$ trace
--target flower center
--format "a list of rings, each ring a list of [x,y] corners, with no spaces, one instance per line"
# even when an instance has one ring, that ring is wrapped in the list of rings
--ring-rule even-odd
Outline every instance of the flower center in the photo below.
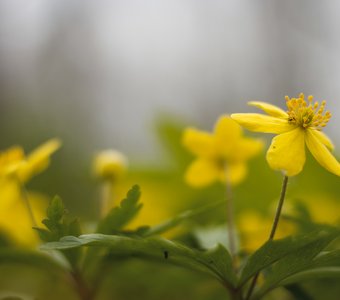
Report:
[[[288,123],[295,124],[304,128],[312,127],[319,130],[326,126],[331,117],[331,113],[328,111],[324,112],[326,101],[322,101],[320,105],[317,101],[313,102],[313,96],[308,96],[308,100],[306,101],[303,93],[301,93],[298,98],[290,98],[287,96],[285,97],[286,103],[288,110]]]

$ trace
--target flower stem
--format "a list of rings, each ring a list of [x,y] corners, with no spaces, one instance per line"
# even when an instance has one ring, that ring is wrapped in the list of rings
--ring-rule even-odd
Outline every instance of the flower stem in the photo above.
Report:
[[[81,300],[92,300],[94,295],[93,294],[92,290],[88,287],[85,281],[79,271],[75,271],[71,273],[75,283],[75,287]]]
[[[19,183],[21,192],[21,195],[28,211],[30,219],[31,219],[32,226],[35,227],[37,226],[37,223],[33,212],[32,207],[29,200],[28,193],[24,185]]]
[[[269,238],[269,240],[272,240],[274,238],[278,224],[282,209],[286,193],[288,181],[288,176],[284,176],[281,192],[280,199],[277,208],[273,224],[271,232]]]
[[[236,245],[235,241],[234,228],[234,212],[233,197],[231,185],[229,181],[230,180],[227,180],[226,185],[227,215],[228,231],[229,247],[232,259],[233,259],[233,264],[235,264]]]
[[[284,176],[281,191],[279,202],[277,207],[275,216],[271,231],[268,240],[273,240],[274,237],[276,232],[281,213],[286,193],[288,181],[288,176]],[[245,300],[249,300],[252,294],[258,279],[260,272],[257,272],[254,276],[247,294]]]
[[[109,208],[112,203],[113,187],[111,182],[106,181],[105,183],[104,181],[101,187],[101,188],[100,207],[99,206],[100,212],[100,216],[101,218],[105,217],[108,212]]]

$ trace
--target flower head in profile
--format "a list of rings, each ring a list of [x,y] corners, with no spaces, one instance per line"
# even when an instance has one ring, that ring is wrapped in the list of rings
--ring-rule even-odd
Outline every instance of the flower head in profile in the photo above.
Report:
[[[330,152],[334,147],[331,140],[321,131],[327,124],[331,117],[331,113],[325,110],[326,101],[322,101],[321,103],[313,101],[313,96],[309,96],[305,99],[304,94],[300,94],[298,98],[290,98],[286,95],[287,112],[273,105],[262,102],[249,102],[249,105],[257,107],[263,110],[268,115],[251,113],[244,113],[232,114],[231,117],[241,125],[246,128],[252,131],[279,134],[273,139],[267,154],[267,161],[272,169],[284,171],[287,176],[294,176],[301,172],[305,163],[305,144],[319,164],[329,171],[340,176],[340,164]]]
[[[216,181],[220,181],[224,183],[236,184],[240,182],[246,177],[247,171],[246,161],[260,152],[263,146],[262,141],[251,138],[244,137],[242,134],[242,128],[228,116],[221,116],[216,124],[213,133],[210,133],[192,128],[188,128],[184,131],[183,140],[183,144],[196,158],[188,168],[185,177],[187,183],[196,187],[202,187],[210,184]]]
[[[32,215],[39,219],[43,218],[46,206],[44,197],[37,194],[27,193],[23,197],[22,186],[34,176],[44,171],[48,166],[50,162],[50,158],[55,151],[61,146],[61,142],[57,139],[51,139],[38,147],[26,156],[22,147],[15,146],[0,152],[0,231],[9,236],[12,241],[21,245],[30,246],[34,246],[38,243],[37,236],[32,229]]]
[[[122,177],[126,173],[127,169],[128,161],[127,157],[122,153],[118,151],[114,150],[105,150],[98,153],[94,159],[93,168],[95,176],[101,179],[108,180],[112,181]]]
[[[0,178],[4,176],[9,177],[11,176],[23,183],[28,182],[31,178],[40,173],[44,171],[49,165],[51,156],[55,152],[60,148],[61,144],[60,139],[51,139],[46,142],[38,147],[26,156],[24,151],[21,147],[17,146],[12,147],[0,153]]]

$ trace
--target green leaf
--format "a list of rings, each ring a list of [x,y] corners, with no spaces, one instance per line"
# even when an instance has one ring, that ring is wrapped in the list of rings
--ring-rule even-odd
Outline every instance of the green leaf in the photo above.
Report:
[[[214,203],[206,205],[193,209],[185,211],[170,219],[158,225],[152,227],[147,230],[143,233],[143,236],[149,236],[161,234],[177,226],[182,223],[182,222],[201,214],[213,209],[221,205],[225,205],[226,201],[227,200],[222,200],[224,201],[218,201]]]
[[[230,255],[226,249],[220,245],[215,248],[208,251],[200,251],[190,248],[178,243],[161,238],[155,237],[144,238],[106,235],[102,234],[89,234],[78,237],[70,236],[62,238],[59,242],[53,242],[43,245],[40,249],[49,250],[54,249],[61,250],[70,249],[85,246],[93,246],[108,247],[111,255],[128,257],[135,256],[159,261],[165,263],[169,263],[203,272],[212,275],[225,285],[231,288],[235,286],[236,282],[236,278],[232,268],[232,261]]]
[[[46,227],[47,229],[42,228],[34,227],[42,241],[48,242],[57,241],[62,237],[66,235],[81,235],[81,230],[79,222],[77,219],[70,221],[66,220],[67,211],[66,210],[62,200],[57,196],[52,199],[47,210],[47,218],[41,221]],[[73,250],[62,251],[72,266],[76,266],[78,264],[81,254],[79,249],[71,249]]]
[[[55,241],[61,238],[63,236],[68,234],[67,226],[63,223],[66,212],[62,199],[57,196],[55,196],[50,203],[46,211],[47,217],[46,219],[42,220],[42,222],[48,230],[41,228],[33,227],[38,233],[40,237],[43,241]]]
[[[51,239],[51,232],[48,230],[41,228],[35,227],[32,229],[36,230],[39,236],[42,241],[50,241],[54,239]]]
[[[340,250],[331,251],[322,253],[313,259],[307,270],[298,273],[290,276],[281,282],[282,285],[286,285],[298,282],[305,281],[309,279],[321,278],[340,277]]]
[[[313,263],[320,264],[320,266],[325,259],[326,263],[328,260],[324,257],[321,262],[318,260],[314,261],[314,258],[332,241],[339,236],[339,231],[333,231],[331,232],[320,232],[317,238],[313,241],[309,243],[304,246],[297,249],[293,252],[281,259],[275,264],[273,266],[265,282],[255,296],[255,299],[260,298],[268,292],[273,289],[279,286],[283,285],[283,281],[291,276],[304,271],[310,269]]]
[[[142,204],[137,202],[140,200],[141,193],[140,189],[138,185],[134,185],[128,192],[126,198],[121,201],[120,206],[113,208],[104,219],[100,221],[97,231],[99,233],[108,234],[112,234],[123,228],[123,226],[127,224],[131,219],[133,219],[142,207]]]
[[[71,300],[80,299],[77,294],[76,287],[72,278],[73,274],[60,259],[40,251],[15,248],[0,248],[0,299],[3,300],[6,294],[9,296],[22,296],[24,300],[31,299],[38,300],[58,300],[63,299]]]
[[[28,265],[32,266],[36,268],[44,269],[50,272],[60,273],[64,273],[65,271],[63,267],[50,257],[43,253],[40,253],[36,251],[8,248],[0,248],[0,264],[6,263],[7,264],[19,264]]]
[[[65,213],[65,208],[63,202],[60,197],[56,196],[52,199],[52,200],[48,208],[47,209],[47,218],[52,221],[52,222],[57,223],[61,220]]]
[[[239,285],[240,286],[244,285],[250,278],[263,269],[271,265],[281,259],[292,253],[296,253],[299,249],[310,246],[314,243],[320,240],[321,241],[329,239],[330,240],[334,239],[338,233],[333,231],[329,232],[321,231],[315,231],[305,235],[293,236],[282,239],[276,240],[272,240],[268,241],[260,248],[249,257],[243,270],[240,278]]]

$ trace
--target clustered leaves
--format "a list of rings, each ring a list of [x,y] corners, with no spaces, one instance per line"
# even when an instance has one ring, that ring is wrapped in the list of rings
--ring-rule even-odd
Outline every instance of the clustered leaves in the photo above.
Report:
[[[38,233],[42,241],[48,242],[57,241],[63,237],[67,235],[74,235],[76,236],[81,234],[80,224],[78,219],[76,218],[71,221],[67,221],[67,211],[64,206],[63,202],[60,197],[56,196],[52,200],[50,204],[47,209],[47,218],[42,220],[42,222],[46,227],[47,229],[42,228],[38,227],[33,227]]]
[[[264,273],[264,282],[251,299],[260,299],[275,288],[301,282],[315,276],[327,277],[340,275],[340,250],[327,248],[332,241],[339,237],[340,232],[337,228],[321,226],[309,233],[277,240],[270,240],[246,259],[240,268],[234,270],[231,256],[226,248],[220,244],[211,249],[199,249],[147,233],[156,232],[152,227],[148,227],[148,231],[132,234],[121,229],[140,211],[142,205],[139,201],[141,194],[139,187],[135,185],[129,191],[118,207],[113,208],[100,222],[96,233],[80,235],[71,233],[73,222],[65,223],[65,209],[60,198],[56,197],[51,203],[47,211],[47,218],[43,222],[49,230],[38,229],[44,240],[49,242],[41,246],[41,250],[58,250],[62,252],[85,248],[90,253],[97,252],[101,249],[106,249],[106,253],[100,252],[103,260],[112,260],[135,257],[145,260],[156,261],[163,264],[171,264],[206,274],[219,281],[235,299],[243,299],[251,278],[260,271]],[[168,230],[179,224],[180,220],[176,218],[166,222]],[[181,220],[188,218],[199,212],[190,211],[182,214]],[[86,264],[81,267],[86,269]]]
[[[126,198],[122,200],[119,206],[113,207],[105,217],[99,222],[97,232],[105,234],[114,234],[116,233],[135,217],[142,207],[142,203],[139,203],[141,193],[140,189],[138,185],[134,185],[128,192]]]

